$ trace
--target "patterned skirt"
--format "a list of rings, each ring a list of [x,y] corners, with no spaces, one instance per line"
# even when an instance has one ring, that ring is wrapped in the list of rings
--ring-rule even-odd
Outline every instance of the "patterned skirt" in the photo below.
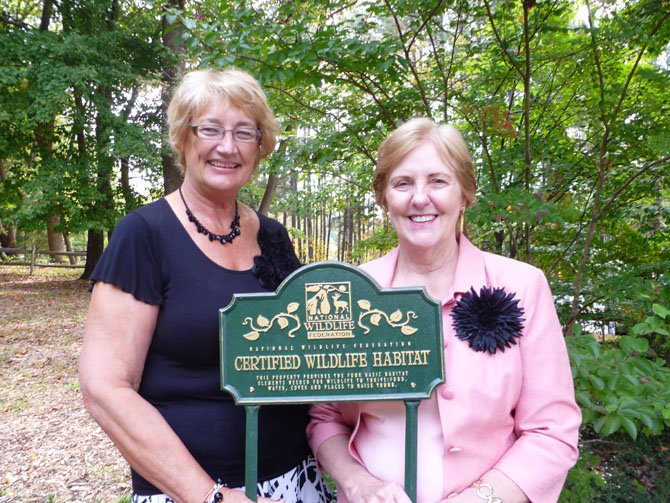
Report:
[[[300,464],[288,472],[275,478],[257,484],[257,495],[275,500],[284,499],[285,503],[329,503],[333,502],[333,496],[322,474],[318,469],[314,456],[309,456]],[[144,495],[133,494],[131,503],[174,503],[173,499],[164,494]],[[236,488],[244,493],[244,487]]]

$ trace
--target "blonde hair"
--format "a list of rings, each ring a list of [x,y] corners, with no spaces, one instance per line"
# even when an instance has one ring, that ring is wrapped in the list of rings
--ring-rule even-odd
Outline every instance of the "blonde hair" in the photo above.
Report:
[[[389,175],[412,150],[427,141],[433,142],[442,158],[453,170],[466,200],[466,207],[472,206],[476,199],[476,180],[473,162],[464,139],[460,132],[452,126],[445,124],[437,124],[426,118],[415,118],[405,123],[392,132],[382,143],[379,149],[373,183],[376,202],[384,208],[384,195]]]
[[[220,101],[226,108],[232,106],[238,108],[255,121],[261,132],[258,155],[254,168],[257,168],[260,161],[272,153],[275,147],[279,130],[272,112],[267,103],[266,96],[257,80],[246,72],[233,68],[221,70],[196,70],[185,74],[174,93],[167,111],[170,144],[176,155],[178,164],[182,174],[186,168],[184,148],[190,131],[191,119],[200,114],[214,102]]]

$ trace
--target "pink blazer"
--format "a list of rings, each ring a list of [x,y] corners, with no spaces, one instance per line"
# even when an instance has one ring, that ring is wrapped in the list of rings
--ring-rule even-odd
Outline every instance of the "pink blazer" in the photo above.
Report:
[[[492,468],[502,471],[516,483],[533,502],[556,502],[568,472],[576,461],[581,412],[575,401],[573,384],[567,352],[549,286],[542,271],[525,263],[483,252],[461,237],[453,292],[442,303],[445,372],[446,382],[435,390],[431,399],[423,402],[419,409],[419,466],[417,482],[417,498],[420,503],[430,503],[459,493]],[[343,433],[350,436],[349,448],[352,455],[378,477],[404,483],[404,406],[396,402],[316,403],[311,409],[311,419],[307,432],[311,447],[317,455],[320,444],[332,436]],[[521,301],[517,304],[523,308],[524,328],[516,345],[493,354],[475,351],[456,336],[450,314],[457,300],[473,286],[478,293],[481,286],[502,287]],[[397,262],[398,249],[361,267],[383,287],[390,287]],[[338,502],[345,503],[344,494],[338,494]]]

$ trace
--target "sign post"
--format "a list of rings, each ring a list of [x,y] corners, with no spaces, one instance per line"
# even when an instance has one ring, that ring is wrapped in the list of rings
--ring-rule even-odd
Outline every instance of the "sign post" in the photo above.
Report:
[[[275,293],[256,293],[235,295],[229,305],[220,311],[220,348],[222,389],[230,392],[237,404],[245,406],[247,417],[245,483],[247,498],[256,501],[258,447],[257,443],[258,409],[260,405],[344,401],[385,400],[404,400],[406,407],[406,437],[405,492],[416,502],[417,434],[418,407],[421,399],[429,398],[433,388],[444,381],[441,311],[439,303],[428,297],[422,288],[381,289],[371,277],[353,266],[338,262],[321,262],[302,267],[286,278]]]

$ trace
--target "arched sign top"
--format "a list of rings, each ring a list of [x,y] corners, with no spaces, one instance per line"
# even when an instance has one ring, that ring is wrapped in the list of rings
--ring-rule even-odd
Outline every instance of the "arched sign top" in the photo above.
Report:
[[[362,270],[343,262],[325,261],[304,266],[289,275],[274,293],[236,294],[228,306],[220,310],[220,346],[222,385],[241,404],[299,403],[391,399],[405,400],[427,398],[434,387],[444,381],[441,318],[441,306],[421,288],[382,288]]]

